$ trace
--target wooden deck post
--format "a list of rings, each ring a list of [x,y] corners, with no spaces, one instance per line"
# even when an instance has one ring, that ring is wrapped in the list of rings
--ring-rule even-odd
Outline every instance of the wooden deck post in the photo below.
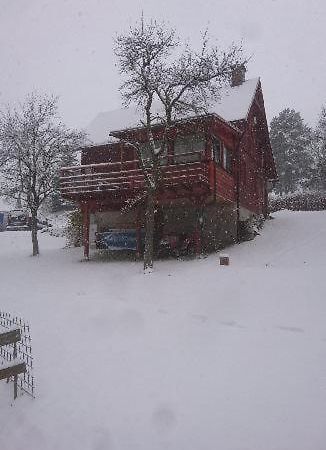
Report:
[[[141,210],[139,206],[137,209],[136,227],[136,231],[137,249],[136,254],[137,258],[140,258],[141,254]]]
[[[88,203],[84,203],[82,208],[83,226],[83,237],[84,255],[85,259],[89,260],[89,239],[90,219],[90,214],[89,207]]]
[[[266,183],[266,180],[263,180],[263,201],[262,212],[265,219],[268,217],[268,191]]]
[[[200,256],[202,252],[202,225],[203,227],[202,207],[197,204],[197,216],[195,232],[194,238],[195,242],[195,250],[196,256]]]

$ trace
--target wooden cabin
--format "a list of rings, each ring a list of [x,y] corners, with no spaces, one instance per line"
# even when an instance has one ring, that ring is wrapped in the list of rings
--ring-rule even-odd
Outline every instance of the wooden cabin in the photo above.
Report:
[[[269,136],[260,79],[245,80],[244,73],[240,71],[232,80],[231,86],[223,91],[221,97],[208,114],[185,118],[174,122],[168,133],[166,146],[160,158],[162,181],[156,200],[156,233],[157,245],[165,238],[195,243],[196,251],[209,251],[217,249],[236,241],[238,237],[240,224],[254,215],[267,215],[267,195],[268,183],[277,177]],[[101,233],[120,230],[134,232],[136,239],[134,249],[141,252],[145,205],[144,201],[145,185],[144,176],[135,150],[121,142],[137,137],[146,152],[147,136],[144,129],[133,125],[137,123],[137,111],[132,109],[100,114],[90,128],[97,133],[94,140],[108,139],[109,134],[116,140],[83,148],[80,166],[62,168],[60,179],[62,197],[75,201],[80,206],[83,216],[85,257],[89,256],[89,247]],[[155,141],[161,141],[165,129],[159,123],[152,128]]]

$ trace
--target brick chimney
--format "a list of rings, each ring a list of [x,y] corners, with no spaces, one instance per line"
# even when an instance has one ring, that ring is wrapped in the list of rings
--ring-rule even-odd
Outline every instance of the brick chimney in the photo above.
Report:
[[[247,70],[245,64],[241,64],[234,67],[231,74],[231,86],[233,87],[241,85],[245,80],[245,74]]]

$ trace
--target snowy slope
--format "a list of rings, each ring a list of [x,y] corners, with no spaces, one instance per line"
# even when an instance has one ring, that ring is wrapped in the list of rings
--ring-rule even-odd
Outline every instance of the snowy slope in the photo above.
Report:
[[[72,450],[182,450],[324,450],[326,435],[326,308],[325,303],[326,281],[326,212],[303,213],[281,212],[266,224],[261,236],[254,240],[229,249],[230,267],[218,267],[216,254],[202,260],[158,262],[154,274],[141,275],[141,262],[80,262],[81,250],[63,249],[63,239],[41,235],[42,257],[31,259],[29,236],[24,233],[0,233],[0,287],[1,309],[24,316],[31,323],[37,385],[36,400],[21,396],[11,407],[11,394],[6,383],[0,381],[0,448],[4,450],[34,449],[41,450],[67,449]]]

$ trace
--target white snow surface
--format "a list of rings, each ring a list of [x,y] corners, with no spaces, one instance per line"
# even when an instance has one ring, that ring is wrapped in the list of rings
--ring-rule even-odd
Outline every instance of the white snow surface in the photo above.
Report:
[[[64,239],[40,234],[41,257],[32,259],[30,237],[26,232],[0,232],[0,289],[1,309],[23,317],[31,326],[36,383],[36,400],[25,395],[12,402],[12,384],[0,383],[0,449],[5,450],[31,449],[36,450],[168,450],[324,450],[326,438],[326,303],[326,239],[326,212],[291,212],[283,211],[267,222],[260,235],[253,241],[228,248],[231,266],[219,266],[218,253],[197,261],[158,261],[152,274],[143,276],[141,262],[81,262],[81,250],[64,248]]]
[[[2,197],[0,197],[0,211],[8,211],[12,209],[12,205],[11,205]]]
[[[220,100],[211,106],[211,112],[217,114],[225,120],[230,122],[247,118],[258,84],[260,78],[254,78],[245,81],[245,82],[238,86],[226,88],[222,90]]]
[[[259,78],[254,78],[245,81],[241,86],[223,88],[221,92],[221,98],[211,105],[209,112],[217,114],[226,121],[234,121],[246,118],[253,100],[259,80]],[[99,113],[86,129],[89,139],[94,143],[98,144],[107,143],[109,139],[109,133],[113,131],[140,126],[142,117],[140,112],[135,106],[129,106],[131,107],[118,109],[111,111]],[[154,107],[154,114],[160,114],[160,108],[157,103]],[[109,140],[114,140],[111,136]]]
[[[118,130],[131,127],[139,126],[141,117],[139,112],[136,107],[131,107],[127,108],[123,108],[110,111],[106,112],[102,112],[97,115],[94,119],[88,126],[86,130],[89,139],[96,144],[100,144],[107,143],[109,139],[109,134],[111,131]]]

